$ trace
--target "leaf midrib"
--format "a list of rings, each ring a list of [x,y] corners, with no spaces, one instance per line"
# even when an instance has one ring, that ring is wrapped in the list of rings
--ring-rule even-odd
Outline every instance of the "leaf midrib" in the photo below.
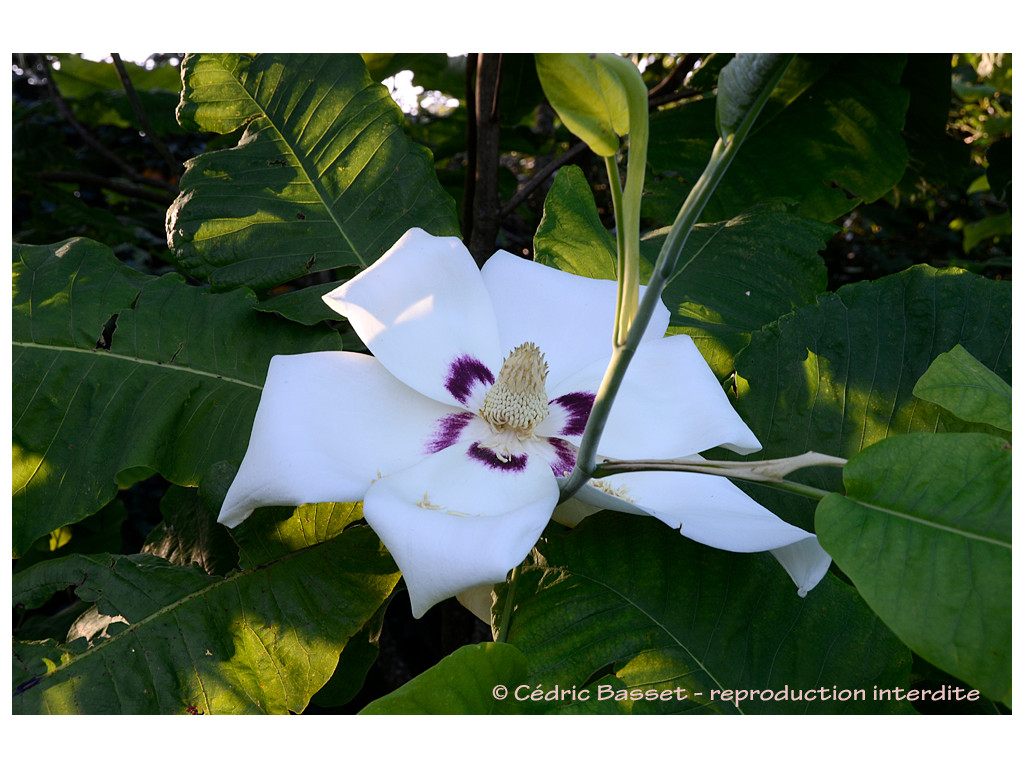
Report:
[[[894,509],[877,505],[858,499],[848,497],[838,493],[834,493],[824,498],[836,497],[864,508],[905,520],[911,523],[931,528],[954,535],[975,540],[1012,551],[1012,542],[1006,542],[962,529],[925,519]]]
[[[94,644],[80,653],[70,657],[67,662],[33,678],[41,683],[51,677],[68,670],[76,663],[90,657],[95,653],[109,648],[128,636],[136,637],[136,630],[142,628],[163,616],[176,610],[191,601],[197,599],[218,588],[232,586],[241,578],[250,576],[258,571],[286,562],[293,558],[310,552],[334,540],[333,539],[289,552],[267,562],[248,569],[238,571],[221,578],[211,577],[211,582],[201,589],[187,593],[180,598],[157,609],[140,620],[131,623],[122,631],[102,643]],[[14,694],[19,697],[32,688],[27,688]],[[58,644],[57,649],[62,649]]]
[[[322,185],[318,176],[309,169],[298,151],[298,147],[289,140],[282,128],[264,107],[247,88],[241,77],[248,75],[248,68],[242,76],[238,76],[229,70],[228,74],[234,79],[253,105],[276,133],[285,147],[287,147],[297,165],[302,171],[343,238],[363,268],[367,267],[367,262],[363,255],[349,237],[346,230],[329,201],[329,196],[326,189]],[[280,84],[276,83],[274,92]]]
[[[101,356],[106,359],[114,359],[131,363],[156,367],[162,370],[168,370],[210,378],[220,381],[262,391],[263,386],[232,377],[226,376],[209,371],[173,364],[144,359],[104,350],[85,349],[76,347],[69,347],[31,342],[13,341],[12,346],[30,349],[38,349],[58,353],[74,353],[97,356]]]
[[[692,659],[697,666],[712,680],[719,690],[726,689],[713,673],[696,656],[675,633],[653,615],[625,594],[606,582],[583,573],[574,572],[573,575],[591,582],[607,590],[640,613],[655,626]],[[748,714],[737,704],[732,704],[739,714]]]

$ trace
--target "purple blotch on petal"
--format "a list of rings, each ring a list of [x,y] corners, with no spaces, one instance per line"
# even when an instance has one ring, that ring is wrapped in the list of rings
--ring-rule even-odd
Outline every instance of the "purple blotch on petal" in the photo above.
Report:
[[[426,446],[426,450],[430,453],[436,453],[456,443],[465,427],[473,420],[474,416],[470,411],[449,414],[437,420],[437,428]]]
[[[497,456],[494,451],[488,448],[481,446],[479,442],[474,442],[466,452],[469,457],[482,463],[489,467],[505,471],[511,471],[518,472],[523,470],[526,466],[528,458],[528,454],[511,455],[508,461],[501,461]]]
[[[577,455],[577,451],[575,447],[566,441],[558,438],[548,438],[548,442],[552,447],[556,454],[556,459],[551,464],[552,471],[557,478],[561,478],[572,471],[575,465]]]
[[[477,359],[468,355],[464,355],[457,358],[450,364],[448,376],[445,383],[446,388],[459,403],[466,405],[476,382],[481,382],[489,386],[494,383],[494,375],[487,366]]]
[[[595,399],[595,394],[581,391],[565,394],[551,401],[560,406],[566,411],[566,423],[561,434],[577,436],[583,433]]]

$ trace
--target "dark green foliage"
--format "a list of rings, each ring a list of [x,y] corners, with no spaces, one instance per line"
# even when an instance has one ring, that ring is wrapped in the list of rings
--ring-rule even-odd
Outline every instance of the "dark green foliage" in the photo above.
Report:
[[[818,451],[850,459],[845,469],[804,469],[788,478],[827,493],[820,502],[745,482],[742,488],[784,519],[814,532],[834,559],[832,572],[803,599],[772,555],[723,552],[691,542],[656,520],[604,511],[568,531],[552,523],[520,570],[505,627],[509,583],[499,584],[492,619],[499,641],[452,600],[414,622],[394,563],[354,503],[263,509],[229,532],[215,518],[243,454],[272,355],[364,347],[320,297],[371,264],[411,226],[450,236],[496,222],[495,245],[580,276],[616,279],[616,231],[604,164],[557,118],[540,85],[564,79],[554,106],[584,113],[583,136],[625,165],[616,92],[595,74],[586,90],[530,54],[503,54],[495,104],[479,105],[465,85],[477,62],[438,54],[156,54],[152,70],[126,64],[137,97],[128,96],[112,66],[67,55],[15,55],[13,106],[13,710],[17,713],[246,713],[331,712],[480,714],[1001,712],[1010,706],[1011,313],[1011,58],[986,54],[803,54],[792,59],[683,248],[664,293],[672,333],[689,333],[765,449],[753,459]],[[652,97],[643,213],[641,280],[648,282],[669,228],[720,139],[741,125],[789,56],[640,54]],[[981,701],[932,703],[873,696],[875,690],[933,691],[945,685],[978,690]],[[404,115],[379,81],[406,70],[423,91]],[[477,174],[496,174],[499,198],[491,209],[464,204]],[[498,129],[492,156],[480,156],[476,142],[489,118]],[[574,58],[587,78],[592,59]]]

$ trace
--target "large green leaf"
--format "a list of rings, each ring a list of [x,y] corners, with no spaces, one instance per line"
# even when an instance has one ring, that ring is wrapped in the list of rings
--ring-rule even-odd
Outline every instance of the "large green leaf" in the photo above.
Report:
[[[851,459],[844,470],[845,494],[832,493],[819,503],[815,526],[821,542],[857,587],[864,599],[907,645],[924,658],[980,690],[986,697],[1011,705],[1011,451],[999,437],[974,434],[896,435],[871,447]]]
[[[596,279],[616,279],[616,247],[614,239],[601,222],[592,191],[582,170],[576,166],[569,166],[558,171],[545,199],[543,217],[534,236],[535,260],[564,271]]]
[[[909,158],[901,132],[910,96],[900,85],[904,56],[852,55],[801,55],[790,68],[705,209],[704,221],[728,220],[756,203],[771,198],[785,198],[798,202],[797,214],[830,222],[864,201],[873,201],[888,192],[902,177]],[[651,120],[649,196],[645,198],[645,211],[663,220],[671,220],[706,164],[717,137],[715,99],[706,98],[653,114]]]
[[[363,709],[360,714],[433,714],[456,715],[528,713],[538,711],[541,705],[528,699],[534,688],[526,683],[527,661],[521,652],[508,643],[482,643],[462,647],[395,691],[373,702]]]
[[[373,616],[400,578],[393,563],[368,527],[341,531],[359,516],[359,505],[311,505],[296,509],[265,513],[238,529],[245,563],[242,570],[219,578],[151,556],[77,555],[35,566],[14,578],[14,602],[36,607],[58,590],[70,585],[81,599],[94,603],[100,615],[121,618],[110,623],[102,635],[61,645],[53,641],[15,644],[13,711],[25,713],[301,713],[314,693],[329,680],[347,641]]]
[[[256,299],[246,290],[217,295],[186,285],[180,276],[146,277],[122,265],[106,247],[82,239],[49,246],[14,246],[13,386],[13,543],[15,557],[49,531],[92,515],[112,498],[119,487],[157,472],[178,485],[196,485],[206,469],[219,461],[241,461],[271,356],[340,347],[338,334],[325,329],[308,328],[253,311]]]
[[[939,355],[916,384],[913,391],[915,396],[941,406],[964,421],[990,425],[1007,432],[1012,431],[1011,408],[1011,387],[958,344],[949,351]]]
[[[923,265],[875,281],[853,284],[827,294],[752,335],[749,346],[736,357],[738,411],[765,447],[755,458],[774,458],[795,455],[811,450],[847,458],[895,433],[961,431],[962,424],[941,408],[914,397],[913,387],[938,355],[959,344],[998,375],[1008,380],[1011,368],[1010,286],[955,269],[939,270]],[[814,508],[802,498],[768,489],[744,488],[776,512],[809,530]],[[791,478],[828,490],[841,491],[839,472],[828,469],[804,469]]]
[[[371,79],[359,55],[272,55],[201,54],[187,56],[182,66],[184,88],[178,112],[181,124],[190,129],[226,133],[245,127],[237,147],[205,153],[188,162],[181,183],[181,195],[167,213],[168,240],[182,269],[221,290],[246,285],[259,292],[299,276],[345,265],[369,266],[409,228],[418,226],[436,235],[458,235],[454,202],[439,186],[429,151],[411,142],[402,130],[403,116],[385,88]]]
[[[687,333],[692,337],[713,370],[723,379],[733,372],[735,354],[748,344],[751,334],[793,310],[812,301],[826,287],[827,271],[819,253],[834,229],[829,225],[794,215],[786,205],[776,202],[757,206],[727,221],[698,225],[690,235],[662,297],[672,313],[670,333]],[[663,237],[650,237],[651,244],[660,246]]]
[[[770,554],[731,554],[693,543],[654,519],[603,512],[588,519],[571,532],[542,538],[535,561],[522,568],[508,640],[530,659],[529,681],[547,686],[582,687],[610,664],[628,688],[643,691],[684,689],[691,695],[637,703],[632,711],[684,712],[821,713],[892,711],[894,705],[873,700],[873,688],[906,687],[910,655],[850,588],[830,575],[804,598],[799,598],[789,577]],[[835,686],[835,690],[864,691],[863,699],[765,700],[759,696],[741,703],[723,698],[722,691],[804,691]],[[501,587],[498,611],[502,609],[506,589]]]

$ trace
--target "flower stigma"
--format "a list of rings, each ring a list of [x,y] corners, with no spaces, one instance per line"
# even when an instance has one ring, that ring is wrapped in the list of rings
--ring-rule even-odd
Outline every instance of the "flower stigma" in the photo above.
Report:
[[[493,439],[482,445],[493,450],[499,461],[506,463],[510,460],[515,448],[521,446],[521,441],[534,439],[534,429],[549,415],[548,400],[545,386],[548,367],[538,347],[530,341],[516,347],[503,362],[499,375],[487,393],[479,414],[493,430]]]

